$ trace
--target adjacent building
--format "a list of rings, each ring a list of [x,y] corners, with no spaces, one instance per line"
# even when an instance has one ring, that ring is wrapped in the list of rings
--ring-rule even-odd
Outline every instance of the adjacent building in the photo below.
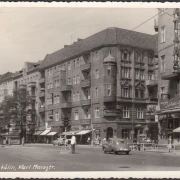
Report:
[[[159,36],[158,40],[158,44],[159,70],[159,79],[158,77],[159,84],[158,88],[159,96],[159,105],[160,109],[158,119],[159,131],[158,136],[159,134],[159,142],[166,144],[171,138],[175,144],[179,144],[180,132],[180,98],[179,94],[180,84],[180,75],[179,77],[180,70],[179,66],[180,48],[179,44],[180,26],[180,9],[176,9],[170,8],[172,9],[160,9],[159,12],[158,22],[158,26],[155,27],[158,32]]]
[[[44,137],[51,130],[60,133],[64,131],[62,121],[62,117],[69,117],[70,121],[70,125],[67,131],[77,131],[77,140],[82,143],[86,142],[92,130],[94,137],[107,138],[114,136],[127,139],[137,138],[143,134],[147,134],[152,139],[157,139],[157,122],[155,122],[154,110],[158,102],[158,65],[157,46],[158,36],[141,33],[118,28],[108,28],[85,39],[79,39],[71,45],[65,45],[64,48],[46,56],[39,69],[39,79],[37,80],[39,87],[34,85],[30,87],[38,87],[36,92],[39,98],[39,105],[38,109],[40,118],[39,125],[39,130],[45,127],[47,131],[43,133]],[[28,72],[25,67],[19,74],[15,83],[17,87],[22,84],[28,85],[30,82],[26,74]]]

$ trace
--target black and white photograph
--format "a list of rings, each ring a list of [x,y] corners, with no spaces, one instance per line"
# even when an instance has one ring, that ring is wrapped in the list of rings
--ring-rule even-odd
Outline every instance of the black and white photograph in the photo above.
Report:
[[[0,3],[0,172],[8,173],[13,172],[92,172],[126,172],[139,171],[143,172],[148,171],[179,171],[180,145],[180,8],[170,8],[166,6],[148,7],[148,3],[144,6],[120,7],[112,6],[96,7],[96,3],[92,6],[36,6],[32,7],[16,5],[12,7]]]

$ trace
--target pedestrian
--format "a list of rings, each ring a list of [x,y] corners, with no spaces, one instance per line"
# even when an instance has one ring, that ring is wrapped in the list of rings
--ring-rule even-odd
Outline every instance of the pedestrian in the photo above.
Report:
[[[6,145],[8,145],[8,137],[6,137]]]
[[[72,133],[71,142],[71,150],[72,154],[75,154],[75,150],[76,138],[74,135],[74,133]]]
[[[87,142],[89,145],[90,141],[90,137],[88,137]]]

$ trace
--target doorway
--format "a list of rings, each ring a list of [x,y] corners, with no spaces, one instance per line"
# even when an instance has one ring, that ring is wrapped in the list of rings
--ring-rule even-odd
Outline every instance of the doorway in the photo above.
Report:
[[[108,139],[113,137],[113,128],[109,127],[107,129],[107,133],[106,137],[107,135],[106,139],[108,140]]]

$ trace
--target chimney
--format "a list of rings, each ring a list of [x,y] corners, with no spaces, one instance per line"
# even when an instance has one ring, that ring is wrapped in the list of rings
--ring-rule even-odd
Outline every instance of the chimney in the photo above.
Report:
[[[70,45],[64,45],[64,48],[68,47]]]
[[[79,38],[78,37],[77,42],[78,42],[82,40],[84,40]]]

